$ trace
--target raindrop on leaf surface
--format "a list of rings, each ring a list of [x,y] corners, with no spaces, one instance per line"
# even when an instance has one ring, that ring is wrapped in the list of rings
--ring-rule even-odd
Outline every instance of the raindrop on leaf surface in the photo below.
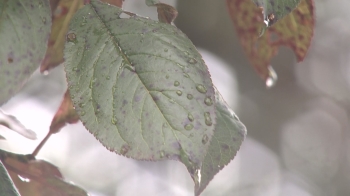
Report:
[[[174,84],[174,86],[179,86],[181,84],[177,81],[175,81]]]
[[[212,99],[210,97],[206,97],[204,101],[204,102],[207,106],[211,106],[213,103]]]
[[[177,89],[176,93],[179,97],[180,96],[182,95],[182,91],[178,90]]]
[[[202,139],[202,143],[205,144],[207,143],[209,139],[207,135],[205,134]]]
[[[191,124],[187,124],[183,127],[187,130],[192,130],[193,129],[193,125]]]
[[[193,116],[190,112],[188,115],[188,121],[189,119],[192,123],[194,121],[194,117]]]
[[[196,84],[196,89],[201,93],[206,93],[207,91],[207,90],[202,84],[198,84],[197,86]]]
[[[191,100],[193,99],[193,95],[192,94],[188,94],[187,97],[190,101]]]

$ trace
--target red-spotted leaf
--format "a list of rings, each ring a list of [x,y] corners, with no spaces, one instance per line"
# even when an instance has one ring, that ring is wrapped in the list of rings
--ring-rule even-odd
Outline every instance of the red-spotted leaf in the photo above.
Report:
[[[298,61],[302,61],[305,57],[308,49],[310,45],[314,29],[314,13],[313,0],[302,0],[294,10],[283,18],[279,20],[272,26],[266,29],[265,33],[261,34],[262,29],[264,29],[266,25],[262,14],[262,10],[258,7],[250,0],[227,0],[227,4],[230,15],[239,37],[242,45],[249,60],[259,74],[266,82],[267,86],[272,86],[275,78],[274,72],[270,65],[271,58],[276,55],[280,46],[286,46],[292,49],[296,55]]]

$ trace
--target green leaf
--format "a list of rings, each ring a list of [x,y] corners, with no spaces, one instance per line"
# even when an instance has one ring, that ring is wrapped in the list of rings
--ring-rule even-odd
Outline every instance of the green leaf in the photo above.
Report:
[[[45,0],[0,0],[0,44],[1,42],[0,53],[0,105],[1,105],[14,95],[20,89],[23,84],[29,77],[39,66],[45,54],[48,39],[51,26],[51,11],[49,1]]]
[[[199,168],[204,157],[212,136],[216,119],[214,103],[215,96],[213,87],[207,67],[193,44],[181,31],[174,26],[133,15],[129,18],[119,18],[123,11],[119,8],[93,0],[89,4],[80,9],[72,20],[69,29],[65,51],[65,66],[71,97],[76,110],[86,128],[107,148],[120,154],[140,160],[161,160],[170,159],[184,161],[193,167],[193,171]],[[203,138],[208,138],[208,142],[202,143]]]
[[[263,7],[263,12],[265,17],[269,17],[269,15],[273,14],[274,19],[269,21],[269,25],[271,25],[278,21],[291,12],[297,7],[301,0],[253,0],[257,5]]]
[[[0,159],[0,192],[2,195],[11,196],[19,196],[19,194],[16,189],[7,171],[1,161]]]
[[[242,143],[247,133],[246,128],[243,124],[229,107],[222,97],[220,93],[215,88],[216,92],[215,96],[216,98],[216,107],[217,123],[215,127],[215,131],[208,149],[207,153],[200,169],[201,175],[200,183],[196,185],[195,190],[195,195],[200,195],[201,193],[206,187],[216,174],[228,164],[234,158]]]

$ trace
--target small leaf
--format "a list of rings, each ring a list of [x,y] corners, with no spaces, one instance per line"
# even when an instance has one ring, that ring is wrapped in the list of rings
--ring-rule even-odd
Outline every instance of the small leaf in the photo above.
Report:
[[[122,18],[118,16],[124,12],[116,7],[92,0],[91,3],[79,10],[72,20],[68,34],[65,50],[65,68],[72,100],[76,110],[86,128],[104,145],[109,149],[125,156],[141,160],[163,160],[167,159],[182,160],[187,159],[195,167],[199,166],[204,157],[212,135],[216,121],[214,102],[215,96],[213,87],[207,67],[195,47],[183,33],[174,26],[134,15],[129,18]],[[87,24],[83,26],[78,25],[83,22],[83,17],[87,17]],[[202,144],[202,137],[207,137],[209,142]]]
[[[5,114],[1,109],[0,112],[0,125],[4,126],[16,132],[29,139],[33,139],[33,140],[37,138],[36,135],[36,133],[31,130],[25,128],[17,119],[17,118],[11,115]]]
[[[228,106],[223,99],[219,92],[215,88],[216,92],[215,96],[216,98],[216,105],[217,123],[215,127],[215,131],[208,149],[207,153],[200,169],[201,175],[200,183],[195,187],[195,195],[200,195],[201,193],[218,172],[224,168],[235,156],[241,145],[245,137],[247,132],[245,127],[234,113]]]
[[[0,162],[0,192],[2,195],[11,196],[20,196],[11,179],[7,171],[1,161]]]
[[[265,80],[267,85],[271,83],[274,73],[274,72],[270,65],[271,58],[277,54],[279,46],[286,46],[291,48],[296,55],[298,62],[302,61],[305,57],[308,49],[310,45],[314,29],[314,9],[312,0],[302,0],[296,9],[270,27],[258,38],[259,34],[265,25],[262,16],[261,11],[254,3],[249,0],[227,0],[227,3],[229,11],[242,45],[249,60],[261,77],[261,78]]]
[[[68,30],[68,26],[71,19],[75,13],[79,8],[83,6],[83,0],[59,0],[57,7],[53,13],[52,20],[52,24],[50,37],[48,43],[48,47],[44,59],[41,63],[40,70],[41,73],[48,71],[59,65],[64,61],[63,56],[63,52],[65,40],[65,36]]]
[[[29,196],[33,195],[40,196],[54,195],[71,196],[84,196],[88,195],[85,191],[78,187],[74,185],[68,183],[64,181],[62,175],[56,166],[52,165],[52,164],[42,160],[35,160],[35,158],[30,155],[22,155],[11,153],[1,150],[0,151],[0,156],[1,160],[9,172],[14,182],[18,188],[22,196]]]
[[[269,20],[269,24],[270,26],[287,15],[293,10],[297,7],[301,0],[253,0],[256,4],[257,5],[263,8],[263,12],[266,19],[270,18]]]
[[[22,0],[0,0],[0,41],[1,45],[0,50],[0,88],[0,106],[4,103],[16,93],[30,76],[39,66],[45,54],[47,42],[49,35],[51,24],[51,11],[49,1],[45,0],[26,1]]]
[[[51,123],[50,128],[50,132],[51,134],[59,132],[59,130],[65,126],[67,124],[65,123],[73,124],[78,122],[79,121],[79,117],[74,108],[73,109],[73,104],[70,97],[69,91],[67,90],[65,94],[61,104],[54,117]]]

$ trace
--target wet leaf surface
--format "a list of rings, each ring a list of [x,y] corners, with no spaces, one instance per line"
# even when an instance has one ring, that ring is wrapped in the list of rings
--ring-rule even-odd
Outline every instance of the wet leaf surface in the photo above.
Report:
[[[218,172],[224,168],[234,158],[240,147],[247,133],[246,129],[242,122],[238,118],[223,99],[219,92],[216,89],[216,105],[217,123],[215,127],[215,131],[208,149],[207,153],[200,169],[201,175],[200,183],[195,185],[195,195],[200,195],[205,188]]]
[[[249,0],[227,0],[227,4],[231,18],[233,22],[242,45],[249,60],[262,79],[266,80],[267,84],[268,85],[271,78],[274,73],[270,65],[271,58],[276,55],[280,46],[286,46],[292,49],[296,55],[298,62],[302,61],[305,57],[311,42],[313,36],[315,19],[314,18],[314,9],[312,0],[302,0],[296,9],[282,19],[278,21],[272,26],[266,29],[265,33],[262,34],[260,38],[258,37],[265,25],[263,20],[263,16],[260,9],[254,3]]]
[[[29,155],[24,155],[16,154],[0,150],[0,158],[6,168],[9,172],[15,184],[19,191],[22,196],[30,196],[34,195],[39,196],[55,195],[66,196],[86,196],[87,194],[85,191],[78,187],[64,181],[62,175],[56,166],[52,165],[52,164],[42,160],[36,160],[33,156]]]
[[[179,30],[171,25],[136,16],[128,18],[119,18],[122,10],[96,1],[92,2],[79,10],[73,19],[68,33],[65,54],[67,79],[69,84],[69,90],[76,110],[86,128],[105,146],[109,149],[125,156],[141,160],[161,160],[170,159],[183,161],[187,159],[188,167],[193,167],[193,173],[197,170],[205,155],[211,139],[216,121],[214,101],[215,97],[214,90],[207,67],[196,49],[189,39]],[[202,142],[203,138],[207,138],[207,143]],[[83,17],[87,17],[84,24]]]
[[[0,50],[0,76],[0,106],[4,103],[18,92],[18,91],[30,76],[39,66],[45,54],[47,42],[51,26],[51,11],[49,1],[43,0],[30,1],[22,0],[0,0],[0,41],[1,45]]]

